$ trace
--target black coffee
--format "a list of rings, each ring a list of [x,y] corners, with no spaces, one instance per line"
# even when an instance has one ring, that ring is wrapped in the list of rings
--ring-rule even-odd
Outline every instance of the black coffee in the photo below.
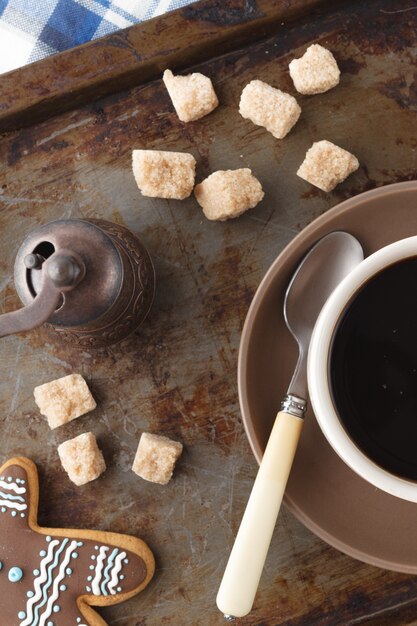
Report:
[[[334,402],[345,430],[364,453],[380,466],[399,476],[417,480],[417,257],[394,264],[384,270],[366,284],[347,309],[335,333],[329,365]]]

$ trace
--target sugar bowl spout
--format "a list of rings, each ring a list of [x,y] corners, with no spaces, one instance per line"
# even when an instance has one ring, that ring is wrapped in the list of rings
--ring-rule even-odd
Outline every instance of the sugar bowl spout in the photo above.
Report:
[[[24,308],[0,316],[0,337],[32,329],[46,322],[51,333],[75,347],[84,349],[106,346],[121,340],[137,329],[147,316],[151,307],[155,290],[155,272],[149,253],[136,236],[123,226],[102,220],[65,219],[48,223],[31,232],[21,246],[16,257],[14,275],[16,289]]]

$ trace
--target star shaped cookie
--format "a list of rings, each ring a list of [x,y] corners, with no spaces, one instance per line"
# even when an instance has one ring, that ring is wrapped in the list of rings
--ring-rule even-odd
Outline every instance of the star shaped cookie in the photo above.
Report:
[[[25,458],[13,458],[0,467],[0,625],[5,626],[106,626],[105,622],[91,607],[115,604],[128,599],[143,590],[152,578],[155,568],[154,557],[145,543],[137,538],[120,534],[86,530],[40,528],[37,523],[37,512],[39,491],[37,469],[33,462]]]

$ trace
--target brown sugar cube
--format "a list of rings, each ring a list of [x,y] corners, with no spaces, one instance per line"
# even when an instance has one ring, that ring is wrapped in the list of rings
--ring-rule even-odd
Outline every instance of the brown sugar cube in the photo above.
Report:
[[[300,58],[292,60],[289,65],[289,71],[295,87],[300,94],[311,95],[325,92],[338,85],[340,78],[340,71],[333,55],[329,50],[318,44],[314,44],[308,47],[304,55]]]
[[[168,483],[171,479],[176,461],[180,456],[183,450],[183,445],[179,442],[171,440],[165,436],[161,436],[148,433],[143,433],[141,436],[132,468],[135,473],[142,478],[148,481],[164,485]]]
[[[98,447],[96,439],[93,433],[87,432],[64,442],[58,446],[58,453],[63,467],[72,482],[78,486],[83,485],[96,479],[106,470],[106,465],[101,451]]]
[[[273,87],[266,83],[259,80],[253,80],[243,89],[240,100],[239,111],[243,118],[251,120],[256,125],[263,126],[276,138],[281,139],[285,137],[296,123],[301,113],[301,109],[294,97]]]
[[[358,160],[353,154],[326,140],[322,140],[314,143],[307,152],[304,160],[297,172],[298,176],[314,185],[324,191],[329,192],[331,191],[351,174],[359,168],[359,164]]]
[[[263,199],[264,195],[261,184],[253,175],[249,168],[242,168],[235,170],[217,171],[212,174],[195,187],[194,193],[198,202],[203,209],[205,216],[210,220],[215,220],[224,221],[228,219],[235,218],[239,216],[249,209],[254,207]]]
[[[42,415],[46,416],[51,429],[56,428],[91,411],[96,408],[96,403],[85,381],[81,375],[77,374],[70,374],[70,375],[60,378],[36,387],[34,390],[34,395],[35,401]]]
[[[137,185],[144,196],[171,199],[183,199],[191,195],[194,185],[196,161],[192,154],[185,153],[164,151],[148,150],[133,150],[132,157],[132,164],[133,172]]]
[[[165,70],[163,76],[163,80],[179,119],[183,122],[187,122],[194,121],[203,117],[211,112],[217,107],[219,103],[210,78],[200,73],[194,73],[184,76],[174,76],[171,70]]]

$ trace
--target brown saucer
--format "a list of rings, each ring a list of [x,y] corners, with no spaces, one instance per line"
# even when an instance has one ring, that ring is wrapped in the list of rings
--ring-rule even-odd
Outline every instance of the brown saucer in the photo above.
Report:
[[[245,428],[255,457],[260,460],[271,428],[295,366],[297,355],[296,346],[285,325],[282,312],[284,293],[293,271],[310,246],[321,237],[334,230],[345,230],[356,236],[363,245],[365,256],[396,240],[417,234],[417,181],[391,185],[366,192],[342,203],[310,224],[287,246],[272,265],[257,290],[246,320],[240,345],[238,378],[240,402]],[[331,448],[322,434],[310,407],[307,413],[306,421],[285,496],[285,504],[305,526],[331,545],[347,554],[370,564],[406,573],[417,574],[417,504],[410,503],[384,493],[364,481],[347,467]]]

